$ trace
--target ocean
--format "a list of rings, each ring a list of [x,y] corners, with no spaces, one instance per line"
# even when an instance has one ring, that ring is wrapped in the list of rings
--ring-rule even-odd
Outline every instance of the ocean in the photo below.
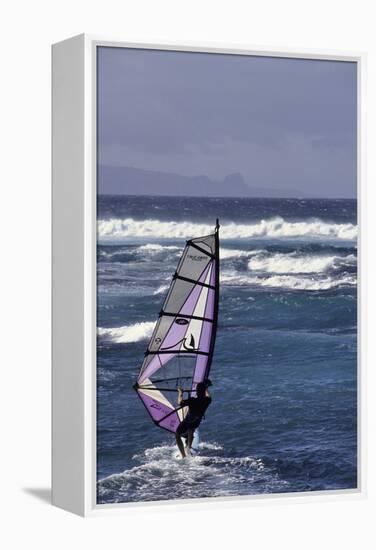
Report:
[[[215,198],[125,196],[102,196],[98,196],[97,302],[97,503],[107,503],[347,489],[357,487],[357,217],[355,200]],[[218,331],[211,373],[213,400],[200,427],[200,452],[197,457],[177,461],[173,435],[155,426],[132,387],[137,377],[149,339],[186,239],[212,233],[217,216],[220,221],[220,295]]]

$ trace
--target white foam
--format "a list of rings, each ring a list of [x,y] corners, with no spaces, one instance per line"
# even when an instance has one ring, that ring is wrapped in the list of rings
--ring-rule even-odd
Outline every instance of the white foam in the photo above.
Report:
[[[345,224],[338,224],[325,222],[319,219],[313,219],[309,221],[291,222],[285,221],[281,216],[251,224],[241,224],[229,223],[221,226],[221,239],[228,239],[259,238],[265,237],[274,238],[321,238],[355,240],[357,236],[357,226],[349,223]],[[213,225],[193,223],[189,222],[161,221],[155,219],[135,220],[131,218],[119,219],[98,220],[98,231],[100,238],[118,239],[132,237],[155,238],[190,238],[213,233]]]
[[[230,249],[222,248],[221,246],[220,253],[220,259],[222,260],[229,259],[233,259],[245,257],[251,257],[262,253],[266,251],[262,250],[248,250],[250,251],[242,250]]]
[[[195,498],[211,496],[220,496],[268,492],[281,489],[287,485],[286,481],[280,479],[277,473],[267,467],[260,458],[250,456],[236,457],[225,456],[225,452],[219,444],[200,444],[200,452],[198,456],[181,460],[177,459],[177,447],[173,445],[158,446],[133,456],[132,460],[138,464],[118,474],[112,474],[98,481],[98,493],[100,502],[116,502]]]
[[[133,325],[111,328],[104,328],[98,327],[97,332],[98,336],[103,340],[115,343],[131,343],[149,339],[151,337],[155,324],[154,322],[141,322]]]
[[[353,254],[345,257],[325,255],[321,256],[297,256],[296,253],[288,254],[278,253],[263,257],[257,256],[249,260],[248,265],[249,269],[255,271],[261,271],[269,273],[285,274],[296,273],[315,273],[324,272],[330,269],[334,269],[342,265],[352,265],[356,263],[356,258]]]
[[[350,275],[340,278],[333,278],[329,277],[323,278],[316,278],[304,276],[299,277],[291,275],[276,275],[269,277],[243,275],[233,272],[226,272],[221,275],[221,283],[225,285],[234,286],[249,286],[253,285],[274,288],[281,288],[295,290],[312,291],[327,290],[341,286],[352,286],[356,285],[356,278]]]
[[[153,292],[153,296],[154,295],[164,294],[169,288],[169,285],[163,285],[161,286]]]
[[[103,257],[108,258],[112,258],[117,256],[121,256],[127,253],[128,252],[132,252],[130,249],[129,251],[123,250],[119,250],[111,252],[105,251],[101,251],[100,254]]]
[[[145,252],[144,251],[153,253],[157,252],[162,252],[165,250],[172,250],[177,251],[175,250],[180,250],[180,248],[176,246],[164,246],[159,244],[155,244],[151,243],[152,244],[148,244],[140,246],[137,250],[141,252]]]
[[[352,277],[344,277],[340,279],[333,279],[329,277],[325,279],[304,278],[286,275],[280,276],[273,276],[267,279],[264,279],[260,284],[267,287],[278,287],[287,288],[295,290],[317,291],[322,290],[327,290],[344,285],[349,286],[356,285],[356,280]]]
[[[175,445],[163,445],[161,446],[157,446],[145,449],[143,453],[134,455],[131,459],[138,460],[151,460],[155,461],[161,459],[174,457],[177,449]],[[199,450],[201,454],[204,451],[220,451],[224,449],[219,443],[213,442],[199,442]]]
[[[218,443],[214,442],[213,443],[205,442],[200,442],[199,445],[199,449],[200,451],[204,450],[208,450],[217,451],[223,450],[223,446]]]

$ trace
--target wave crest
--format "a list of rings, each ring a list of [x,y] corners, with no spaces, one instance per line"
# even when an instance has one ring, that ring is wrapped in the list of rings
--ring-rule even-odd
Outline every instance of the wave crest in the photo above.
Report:
[[[229,223],[221,226],[221,239],[270,238],[322,238],[348,240],[355,240],[357,236],[357,226],[349,223],[343,224],[329,223],[319,219],[313,219],[309,221],[289,222],[280,217],[270,219],[251,224],[241,224]],[[136,220],[132,218],[120,219],[98,220],[98,233],[100,238],[109,239],[119,239],[131,237],[152,238],[189,238],[209,234],[213,231],[213,226],[188,222],[162,221],[155,219]]]
[[[346,276],[339,278],[333,278],[329,277],[316,279],[307,276],[281,275],[275,275],[268,277],[246,275],[242,275],[235,273],[223,273],[221,276],[221,282],[226,285],[233,286],[249,286],[253,285],[257,286],[275,288],[281,288],[289,290],[318,291],[328,290],[342,286],[352,286],[356,285],[356,278],[352,276]]]
[[[153,295],[157,295],[166,293],[169,288],[169,285],[163,285],[157,288],[153,293]]]
[[[101,340],[116,343],[131,343],[149,339],[151,337],[155,324],[154,322],[141,322],[131,325],[112,328],[98,328],[97,333]]]
[[[157,253],[162,252],[166,250],[171,250],[176,251],[180,250],[180,247],[176,246],[166,246],[158,244],[150,243],[149,244],[143,245],[139,247],[138,247],[137,251],[140,252],[144,252],[144,251],[153,253]]]
[[[345,266],[356,265],[356,258],[353,254],[345,257],[341,256],[298,256],[294,253],[288,254],[277,253],[269,256],[265,256],[261,257],[258,255],[250,259],[248,263],[249,269],[255,271],[262,271],[268,273],[286,274],[295,273],[316,273],[323,272]]]
[[[250,257],[258,255],[267,252],[264,250],[248,250],[250,251],[222,248],[221,246],[220,251],[220,259],[223,260],[232,259],[236,259],[246,257]]]

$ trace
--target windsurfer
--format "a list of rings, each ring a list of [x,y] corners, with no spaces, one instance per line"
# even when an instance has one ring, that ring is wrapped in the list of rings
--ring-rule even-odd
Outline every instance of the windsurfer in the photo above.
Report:
[[[190,454],[195,430],[197,429],[206,411],[212,400],[208,388],[208,383],[201,382],[196,385],[196,397],[189,397],[186,399],[183,398],[183,391],[181,387],[178,388],[178,404],[182,407],[188,407],[188,413],[176,430],[176,442],[183,459],[188,454]],[[185,450],[182,436],[187,436],[187,446]]]

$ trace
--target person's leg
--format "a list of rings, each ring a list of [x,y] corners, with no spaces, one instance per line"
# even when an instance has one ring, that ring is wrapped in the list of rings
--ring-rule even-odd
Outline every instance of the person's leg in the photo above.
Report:
[[[189,429],[188,432],[187,443],[187,447],[190,451],[192,446],[194,434],[194,429]]]
[[[179,450],[182,456],[182,458],[185,458],[186,454],[185,453],[184,445],[180,435],[180,432],[177,431],[175,435],[176,437],[176,442]]]

